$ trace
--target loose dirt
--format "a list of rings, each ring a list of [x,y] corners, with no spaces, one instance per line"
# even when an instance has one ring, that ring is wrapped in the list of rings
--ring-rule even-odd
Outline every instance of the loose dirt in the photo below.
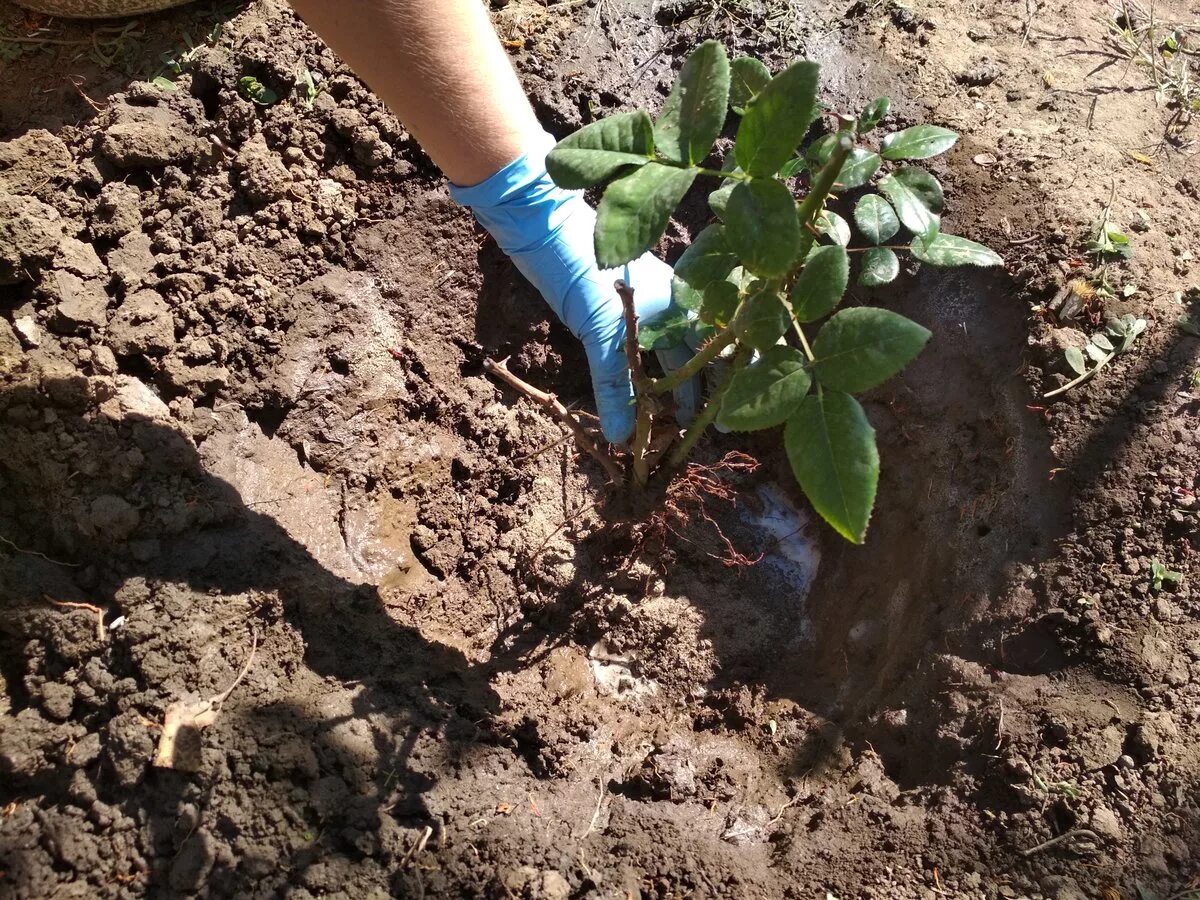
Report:
[[[883,92],[895,98],[892,126],[935,120],[965,135],[937,171],[948,187],[947,229],[989,243],[1007,259],[1003,273],[910,270],[871,298],[933,329],[928,351],[867,403],[885,466],[867,546],[850,548],[814,522],[769,440],[716,436],[700,454],[708,465],[739,449],[760,465],[729,475],[738,503],[711,502],[707,514],[756,565],[730,569],[719,532],[699,514],[642,556],[613,528],[602,473],[535,408],[482,375],[487,356],[587,407],[584,355],[497,249],[450,200],[440,176],[392,115],[281,3],[200,4],[107,31],[37,18],[0,2],[0,643],[0,886],[5,896],[268,896],[972,898],[1183,898],[1200,870],[1200,631],[1194,598],[1198,339],[1176,327],[1200,224],[1193,146],[1170,141],[1145,73],[1106,56],[1104,4],[819,4],[723,0],[504,4],[494,16],[544,124],[561,135],[599,113],[660,104],[685,53],[707,36],[778,66],[799,54],[820,60],[830,104],[851,110]],[[1063,381],[1061,347],[1072,335],[1046,306],[1084,265],[1082,246],[1108,197],[1136,252],[1119,276],[1137,289],[1106,309],[1148,318],[1147,334],[1098,378],[1048,405],[1039,396]],[[222,694],[247,664],[253,662],[208,727],[184,732],[189,765],[152,768],[167,708]],[[671,260],[704,222],[704,194],[695,194],[659,249]],[[282,99],[263,107],[238,95],[239,77],[254,75]],[[183,49],[175,91],[147,83]],[[1152,589],[1152,561],[1184,574],[1178,586]],[[304,69],[320,77],[315,97],[292,90]],[[1189,19],[1180,5],[1155,7],[1159,21]]]

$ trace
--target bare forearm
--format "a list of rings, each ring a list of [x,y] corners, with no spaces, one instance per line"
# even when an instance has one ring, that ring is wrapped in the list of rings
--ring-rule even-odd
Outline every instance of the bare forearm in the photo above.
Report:
[[[541,131],[481,0],[360,0],[356,3],[327,0],[290,0],[299,14],[351,67],[382,98],[448,178],[459,185],[479,183],[526,151]]]

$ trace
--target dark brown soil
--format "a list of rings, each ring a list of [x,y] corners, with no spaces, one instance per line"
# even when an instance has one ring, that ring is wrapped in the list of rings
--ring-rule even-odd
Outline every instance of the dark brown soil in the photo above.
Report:
[[[925,323],[935,336],[921,360],[868,401],[885,464],[868,545],[852,549],[812,522],[770,440],[715,436],[701,451],[709,463],[738,448],[762,463],[734,480],[741,500],[708,511],[758,566],[727,569],[718,535],[699,518],[656,556],[635,559],[610,527],[602,474],[531,406],[482,377],[483,358],[508,356],[521,376],[587,403],[584,356],[464,210],[399,123],[279,2],[193,7],[142,20],[118,60],[88,58],[89,27],[39,20],[1,4],[0,95],[0,894],[4,896],[216,896],[665,897],[1183,899],[1200,870],[1200,608],[1194,598],[1198,339],[1175,327],[1200,227],[1193,147],[1157,143],[1169,114],[1125,62],[1104,66],[1102,4],[856,4],[848,8],[760,0],[512,2],[495,17],[545,125],[561,135],[598,113],[659,103],[688,49],[708,36],[778,65],[801,53],[821,61],[830,103],[844,109],[890,93],[895,126],[937,120],[965,135],[938,171],[948,187],[947,227],[998,248],[1005,273],[910,271],[872,299]],[[1106,311],[1147,317],[1148,333],[1100,377],[1050,405],[1038,398],[1059,382],[1064,324],[1042,309],[1082,265],[1082,242],[1115,185],[1114,220],[1134,235],[1135,258],[1116,273],[1139,289]],[[151,767],[167,706],[226,690],[255,646],[253,661],[213,725],[199,733],[195,773]],[[220,17],[225,30],[191,54],[174,92],[145,83],[183,33],[205,36]],[[660,248],[671,259],[705,219],[697,193]],[[281,102],[260,107],[237,95],[245,73],[276,90]],[[1149,571],[1156,560],[1185,575],[1181,584],[1155,592]],[[309,103],[291,89],[304,68],[326,85]],[[4,44],[41,26],[59,43]],[[1181,7],[1155,9],[1160,20],[1195,18]]]

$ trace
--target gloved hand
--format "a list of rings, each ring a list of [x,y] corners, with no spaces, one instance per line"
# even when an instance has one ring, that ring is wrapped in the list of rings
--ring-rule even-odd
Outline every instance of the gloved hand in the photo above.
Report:
[[[623,348],[625,329],[621,302],[614,289],[614,280],[622,277],[633,289],[639,319],[648,320],[664,311],[670,302],[672,269],[649,253],[619,269],[598,270],[592,245],[596,214],[580,193],[558,189],[547,173],[543,160],[555,141],[545,133],[537,146],[486,180],[471,187],[449,185],[452,198],[468,207],[545,299],[567,328],[582,342],[588,359],[602,431],[609,441],[620,444],[630,439],[635,423],[632,388]],[[698,387],[693,380],[676,392],[677,415],[684,424],[693,417],[698,401]],[[675,352],[659,353],[660,361],[669,372],[692,355],[684,347]]]

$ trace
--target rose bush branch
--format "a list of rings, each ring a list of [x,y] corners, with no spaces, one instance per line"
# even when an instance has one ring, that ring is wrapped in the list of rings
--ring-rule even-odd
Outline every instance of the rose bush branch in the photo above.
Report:
[[[730,432],[782,428],[782,446],[800,486],[820,515],[839,533],[858,544],[864,540],[875,498],[880,466],[874,432],[856,395],[873,389],[903,369],[931,338],[924,327],[884,308],[841,305],[849,284],[853,248],[860,287],[884,286],[899,276],[898,248],[930,266],[999,266],[1001,258],[981,244],[941,231],[944,192],[934,176],[914,163],[950,150],[958,136],[946,128],[922,124],[889,133],[874,147],[868,137],[890,113],[890,101],[880,97],[855,116],[838,116],[830,132],[808,138],[821,116],[818,64],[800,59],[773,75],[761,61],[746,57],[730,61],[720,43],[709,40],[690,54],[657,117],[635,110],[590,123],[559,143],[546,158],[547,169],[558,185],[569,190],[603,186],[595,228],[595,258],[604,269],[622,266],[654,247],[697,177],[718,179],[707,199],[716,219],[698,233],[675,265],[670,307],[652,320],[637,321],[628,287],[617,285],[625,310],[627,360],[638,408],[630,476],[639,490],[654,480],[647,448],[676,440],[659,473],[672,478],[713,422]],[[703,408],[681,438],[659,398],[691,378],[719,367],[725,370]],[[655,380],[647,377],[639,351],[673,350],[693,348],[691,361]],[[739,117],[732,151],[719,169],[704,165],[731,114]],[[855,232],[863,245],[849,248]]]

